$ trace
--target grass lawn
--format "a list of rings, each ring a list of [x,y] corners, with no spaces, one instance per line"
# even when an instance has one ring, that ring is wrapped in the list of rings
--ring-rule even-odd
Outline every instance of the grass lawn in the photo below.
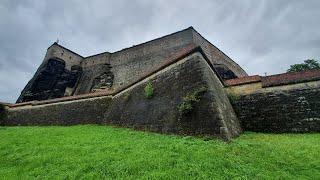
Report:
[[[229,143],[218,140],[207,140],[199,138],[174,136],[143,132],[139,132],[127,129],[90,125],[62,127],[0,127],[0,179],[17,178],[40,178],[69,179],[88,178],[155,179],[184,179],[189,178],[212,179],[293,179],[320,179],[320,134],[284,134],[280,135],[256,133],[246,133]]]

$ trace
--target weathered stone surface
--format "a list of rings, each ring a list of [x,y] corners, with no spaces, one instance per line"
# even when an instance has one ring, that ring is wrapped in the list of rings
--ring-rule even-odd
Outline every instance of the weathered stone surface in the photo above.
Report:
[[[83,57],[55,43],[49,47],[43,62],[20,96],[18,102],[37,100],[46,100],[11,105],[4,119],[6,125],[61,125],[84,124],[108,124],[165,133],[186,134],[214,135],[227,139],[237,136],[242,130],[238,117],[244,130],[263,132],[320,132],[319,78],[320,72],[288,73],[264,77],[256,76],[248,77],[246,73],[241,67],[192,28],[184,30],[141,44],[112,53],[107,52],[87,57]],[[146,98],[144,90],[147,83],[152,83],[153,93],[151,98]],[[227,97],[225,91],[231,94],[241,95],[232,97],[233,108]],[[204,88],[200,96],[193,95],[199,90]],[[236,110],[237,116],[232,108]]]
[[[32,83],[24,89],[22,93],[17,102],[23,102],[35,100],[43,100],[56,98],[65,96],[65,91],[67,87],[74,87],[80,75],[81,75],[82,69],[80,66],[72,66],[70,70],[65,69],[65,63],[63,60],[56,58],[51,58],[38,72],[34,78]]]
[[[320,87],[315,88],[307,87],[309,88],[283,90],[255,93],[238,97],[233,99],[233,106],[244,130],[260,132],[320,132]]]
[[[217,72],[223,80],[227,80],[237,78],[237,77],[227,66],[220,64],[215,64],[214,67],[215,68]]]
[[[124,126],[129,126],[140,129],[146,129],[158,132],[185,134],[214,134],[225,138],[237,136],[242,131],[233,110],[222,88],[220,81],[205,61],[204,59],[198,56],[193,56],[192,58],[183,63],[176,64],[170,71],[166,71],[152,78],[141,86],[135,88],[115,98],[105,115],[107,124],[114,124]],[[196,105],[193,111],[186,115],[181,115],[178,110],[178,105],[183,102],[182,98],[202,87],[206,87],[207,91]],[[154,93],[153,98],[147,99],[144,95],[144,86],[150,81],[154,88]],[[222,134],[221,129],[226,129],[225,134]],[[120,113],[112,113],[114,112],[122,112]]]
[[[237,64],[221,51],[204,38],[191,27],[181,31],[156,39],[112,53],[106,52],[87,57],[83,57],[76,53],[56,43],[49,47],[43,62],[31,81],[30,81],[22,92],[17,102],[22,102],[36,100],[42,100],[65,96],[86,94],[101,89],[108,89],[112,88],[117,89],[124,87],[141,78],[143,73],[160,66],[173,54],[182,51],[187,47],[192,45],[201,47],[212,65],[216,65],[217,71],[223,79],[229,79],[235,77],[247,76],[246,74],[238,64]],[[58,59],[64,62],[64,69],[70,71],[72,66],[78,66],[82,68],[82,74],[78,82],[75,86],[64,88],[66,82],[63,80],[57,84],[57,87],[51,83],[42,83],[48,80],[54,82],[60,77],[54,77],[60,75],[42,75],[43,68],[49,63],[50,59]],[[113,68],[105,68],[106,64]],[[58,66],[56,72],[59,73]]]
[[[111,101],[111,97],[99,97],[95,98],[65,102],[49,104],[48,105],[28,106],[11,109],[8,110],[8,115],[6,119],[6,125],[12,126],[21,125],[65,125],[88,124],[100,124],[103,119],[103,115],[109,105]]]
[[[226,67],[235,74],[236,77],[242,77],[247,76],[247,73],[236,63],[229,57],[219,49],[216,47],[206,39],[199,33],[196,30],[192,29],[193,38],[193,42],[197,45],[201,47],[208,58],[212,64],[217,64],[222,65]]]
[[[103,64],[105,65],[100,65],[104,67],[103,73],[98,76],[94,78],[91,90],[91,92],[94,92],[100,89],[110,89],[112,87],[113,83],[114,76],[112,72],[111,73],[111,68],[110,64]]]
[[[26,106],[10,109],[8,114],[7,125],[24,125],[83,124],[87,123],[106,124],[110,124],[127,127],[164,133],[212,135],[228,139],[237,135],[242,131],[233,110],[224,92],[222,84],[209,65],[200,53],[196,53],[171,65],[124,91],[112,98],[106,97],[101,97],[65,102],[34,106]],[[193,110],[187,115],[182,115],[178,110],[178,105],[183,102],[184,97],[202,87],[206,88],[205,93],[201,96],[200,101],[196,103]],[[154,89],[154,93],[151,99],[145,97],[144,87],[150,81]]]

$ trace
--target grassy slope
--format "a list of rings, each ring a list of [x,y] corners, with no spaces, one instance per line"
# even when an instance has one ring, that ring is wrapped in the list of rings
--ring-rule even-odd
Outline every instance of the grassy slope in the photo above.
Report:
[[[295,178],[306,178],[315,179],[320,178],[320,134],[280,135],[272,135],[252,133],[246,133],[229,144],[216,140],[206,141],[198,138],[163,135],[151,133],[140,132],[124,129],[99,126],[75,126],[71,127],[20,127],[0,128],[0,179],[13,177],[64,178],[78,178],[83,177],[87,178],[118,177],[134,179],[138,177],[146,178],[181,179],[195,177],[204,179],[211,178],[217,179],[224,178],[256,178],[261,179],[275,177],[280,177],[288,179]]]

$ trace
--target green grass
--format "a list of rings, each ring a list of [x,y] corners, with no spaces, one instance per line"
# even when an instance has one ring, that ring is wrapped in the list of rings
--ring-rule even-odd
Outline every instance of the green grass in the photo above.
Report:
[[[58,179],[101,178],[140,179],[184,179],[188,178],[211,179],[320,179],[320,134],[285,134],[281,135],[254,133],[246,133],[229,143],[218,140],[209,140],[191,137],[185,137],[133,131],[126,129],[101,126],[87,125],[85,126],[59,127],[0,127],[0,179],[23,178],[51,178]]]

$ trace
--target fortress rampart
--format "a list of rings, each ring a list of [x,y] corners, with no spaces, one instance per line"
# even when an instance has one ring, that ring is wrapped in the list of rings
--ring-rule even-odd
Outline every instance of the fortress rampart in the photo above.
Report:
[[[110,124],[133,128],[165,133],[186,134],[202,134],[214,135],[226,139],[236,136],[242,131],[235,114],[223,90],[223,85],[217,76],[212,76],[214,72],[208,61],[202,52],[199,48],[194,48],[168,60],[162,67],[151,72],[126,88],[113,92],[97,92],[90,95],[79,95],[43,101],[24,102],[21,106],[19,104],[9,105],[8,114],[6,120],[6,125],[65,125],[93,123],[100,124]],[[201,88],[206,88],[196,104],[194,111],[185,114],[178,111],[179,105],[183,102],[185,97]],[[154,89],[153,98],[149,99],[144,96],[144,89],[147,83],[151,83]]]
[[[49,47],[43,62],[31,80],[22,92],[17,102],[23,102],[31,100],[41,100],[54,98],[73,95],[77,95],[89,93],[101,89],[116,89],[131,83],[139,78],[145,71],[149,71],[150,69],[159,67],[166,59],[184,49],[193,46],[199,46],[201,47],[213,66],[217,66],[219,76],[225,79],[247,76],[244,70],[237,64],[203,37],[191,27],[184,30],[141,44],[112,53],[107,52],[87,57],[83,57],[72,51],[56,43]],[[69,76],[62,73],[61,77],[53,77],[61,71],[55,69],[54,65],[47,67],[49,60],[58,59],[65,62],[65,69],[72,71],[72,67],[78,71],[77,77],[72,77],[77,79],[75,83],[68,82],[70,78]],[[43,87],[40,82],[47,80],[56,82],[52,86]],[[50,73],[42,73],[49,71],[59,71]],[[107,82],[103,81],[107,78]]]
[[[242,125],[245,130],[260,132],[320,132],[320,108],[319,104],[320,100],[320,71],[305,71],[307,72],[287,73],[262,77],[258,76],[254,76],[229,80],[225,81],[227,85],[226,90],[231,100],[234,109]]]
[[[56,43],[49,47],[42,64],[22,92],[16,104],[9,104],[1,103],[4,108],[0,111],[1,123],[8,126],[17,125],[62,125],[85,124],[106,124],[164,133],[217,136],[226,139],[238,136],[243,130],[262,132],[320,132],[320,101],[319,97],[320,71],[312,71],[296,73],[287,73],[269,76],[248,76],[241,67],[192,28],[187,29],[141,44],[112,53],[106,52],[87,57],[83,57]]]

